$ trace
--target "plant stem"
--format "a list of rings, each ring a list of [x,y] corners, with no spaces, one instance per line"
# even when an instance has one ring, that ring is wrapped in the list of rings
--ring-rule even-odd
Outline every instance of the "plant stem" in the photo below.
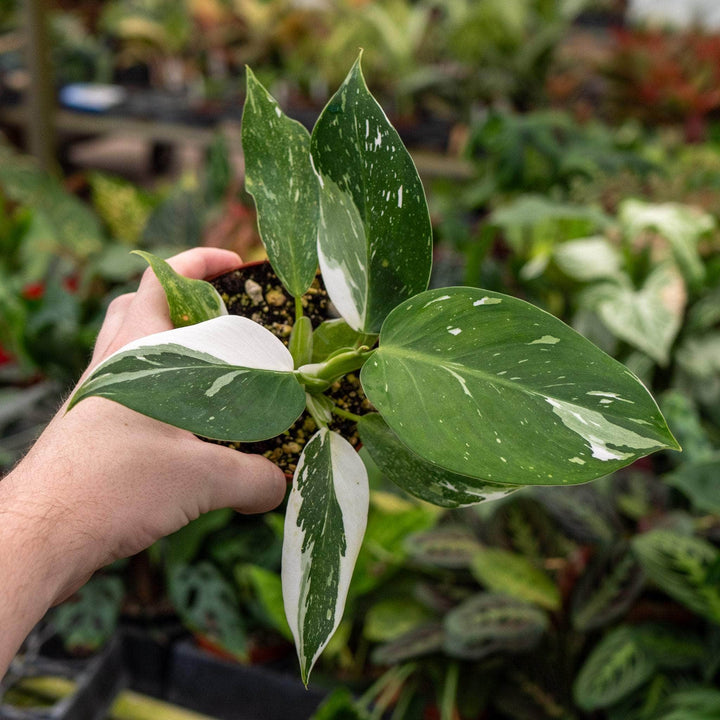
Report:
[[[341,408],[337,406],[333,405],[331,412],[339,417],[355,422],[359,422],[362,416],[356,414]]]
[[[365,346],[360,347],[334,356],[320,366],[315,374],[316,378],[332,382],[348,373],[361,368],[374,351]]]
[[[355,348],[358,349],[364,347],[372,348],[375,344],[377,340],[378,336],[377,334],[360,334],[355,344]]]
[[[364,364],[375,351],[365,346],[344,352],[334,356],[323,363],[308,364],[297,368],[296,377],[305,387],[307,392],[316,393],[324,391],[335,381],[349,373],[361,368]]]
[[[356,704],[358,707],[366,708],[375,700],[376,706],[372,715],[372,720],[379,720],[391,701],[407,679],[416,669],[415,663],[409,663],[405,665],[392,667],[381,676],[359,699]]]
[[[449,665],[443,689],[440,712],[441,720],[454,720],[456,713],[456,699],[459,676],[459,664],[456,662]]]

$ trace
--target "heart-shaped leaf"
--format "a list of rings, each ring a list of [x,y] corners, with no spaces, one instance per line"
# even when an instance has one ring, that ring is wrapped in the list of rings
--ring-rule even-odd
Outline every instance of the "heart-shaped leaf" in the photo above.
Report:
[[[605,475],[655,450],[678,447],[651,395],[628,370],[556,318],[523,301],[508,296],[474,288],[447,288],[425,292],[397,307],[386,319],[380,337],[380,346],[362,368],[361,378],[366,394],[398,437],[423,458],[451,471],[495,483],[544,485],[580,483]]]
[[[154,334],[128,344],[105,360],[76,391],[71,400],[70,409],[85,397],[96,396],[108,398],[148,416],[212,439],[231,441],[256,441],[273,437],[284,431],[299,417],[305,406],[305,392],[293,374],[292,357],[281,341],[266,329],[246,318],[237,316],[223,316],[199,324]],[[204,349],[212,347],[212,355]]]
[[[378,413],[368,413],[358,423],[358,429],[363,445],[386,477],[409,493],[421,499],[439,506],[452,508],[471,505],[505,496],[519,488],[515,486],[496,485],[451,472],[430,463],[412,451],[402,443]]]
[[[304,294],[313,282],[317,268],[318,182],[313,170],[310,158],[310,135],[303,125],[285,115],[276,101],[259,82],[251,70],[247,67],[247,93],[242,122],[242,142],[245,160],[245,183],[247,191],[253,196],[257,207],[259,231],[273,269],[289,292],[296,297]]]
[[[282,561],[282,584],[286,615],[296,644],[303,682],[307,684],[312,667],[340,623],[353,570],[365,531],[369,499],[368,479],[364,465],[353,447],[337,433],[322,428],[308,441],[299,460],[287,506]]]
[[[318,247],[320,266],[329,295],[343,318],[356,330],[366,333],[378,333],[386,315],[397,303],[427,288],[431,266],[432,232],[423,188],[412,160],[395,130],[366,86],[358,59],[340,88],[323,111],[313,131],[311,145],[313,160],[320,182],[320,222],[318,230]]]
[[[583,302],[589,304],[597,313],[608,329],[617,337],[645,353],[663,366],[669,362],[669,351],[681,325],[686,301],[686,293],[682,278],[671,266],[666,264],[655,269],[640,290],[633,289],[628,281],[620,283],[604,283],[585,295]]]

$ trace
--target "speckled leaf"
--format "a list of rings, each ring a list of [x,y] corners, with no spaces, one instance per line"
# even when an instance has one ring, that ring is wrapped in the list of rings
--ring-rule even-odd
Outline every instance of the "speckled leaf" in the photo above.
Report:
[[[438,506],[451,508],[471,505],[505,496],[519,488],[515,486],[496,485],[451,472],[430,463],[419,456],[402,443],[378,413],[368,413],[358,422],[358,429],[363,445],[386,477],[412,495]]]
[[[365,393],[395,433],[411,449],[433,463],[457,473],[497,483],[554,485],[586,482],[612,472],[657,449],[678,447],[658,408],[645,387],[627,369],[556,318],[523,301],[505,295],[474,288],[447,288],[429,291],[401,304],[386,318],[380,337],[380,346],[362,368],[361,378]]]
[[[286,616],[294,637],[303,681],[306,685],[313,665],[339,625],[355,563],[366,527],[369,497],[367,472],[355,449],[337,433],[322,428],[306,444],[295,473],[286,513],[282,561],[282,584]]]
[[[171,320],[175,328],[188,326],[227,314],[227,310],[222,299],[216,289],[209,283],[203,280],[187,278],[174,271],[172,267],[164,260],[148,252],[136,250],[132,252],[138,255],[147,261],[163,288],[168,304]]]
[[[284,431],[298,418],[305,406],[305,392],[293,374],[292,357],[281,341],[266,329],[246,318],[237,316],[224,316],[198,324],[151,335],[126,345],[103,362],[77,390],[71,400],[70,408],[88,396],[106,397],[148,416],[212,439],[231,441],[256,441],[273,437]]]
[[[340,88],[323,111],[313,131],[311,145],[313,160],[320,182],[320,220],[318,236],[319,261],[325,283],[330,296],[341,315],[354,329],[367,333],[378,333],[386,315],[399,302],[426,289],[431,268],[432,234],[423,188],[412,160],[384,113],[367,88],[358,59]]]
[[[242,142],[245,160],[245,187],[253,197],[257,206],[259,231],[273,269],[289,292],[296,297],[301,295],[311,286],[317,267],[318,182],[313,170],[310,158],[310,135],[303,125],[287,117],[281,110],[276,101],[259,82],[251,70],[247,67],[247,93],[242,122]]]

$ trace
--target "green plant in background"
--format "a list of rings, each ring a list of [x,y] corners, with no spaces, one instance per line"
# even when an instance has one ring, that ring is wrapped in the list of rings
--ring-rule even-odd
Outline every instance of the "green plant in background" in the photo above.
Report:
[[[523,485],[580,483],[607,474],[654,450],[678,447],[650,395],[633,375],[555,318],[522,301],[491,291],[461,287],[426,291],[430,270],[431,232],[423,190],[414,167],[397,134],[366,88],[358,61],[319,118],[311,137],[301,125],[288,119],[250,71],[243,126],[248,190],[255,196],[261,234],[275,272],[295,300],[296,318],[288,349],[267,330],[246,318],[199,311],[208,320],[135,342],[105,361],[75,393],[71,406],[91,395],[105,396],[151,416],[213,439],[242,442],[270,438],[286,430],[307,406],[319,429],[305,446],[296,471],[286,513],[283,552],[283,592],[287,617],[297,646],[303,681],[338,625],[366,525],[368,494],[366,467],[346,439],[326,427],[333,415],[348,416],[324,394],[334,380],[359,369],[364,391],[378,412],[355,419],[366,449],[384,473],[407,491],[440,505],[454,507],[505,494]],[[303,311],[302,297],[315,277],[318,262],[327,290],[345,323],[340,342],[331,342],[327,323],[314,329]],[[181,277],[159,273],[171,303],[178,292],[192,305],[194,290]],[[314,338],[329,348],[321,362],[311,363]]]
[[[626,171],[645,177],[658,166],[643,156],[636,134],[614,131],[597,122],[580,125],[568,114],[558,111],[541,111],[525,114],[491,111],[483,120],[472,125],[465,150],[466,155],[474,162],[478,178],[465,191],[465,201],[472,207],[482,207],[499,195],[526,193],[553,193],[565,196],[575,184]]]
[[[3,405],[0,414],[0,467],[11,467],[51,416],[58,398],[77,378],[87,363],[107,303],[141,272],[139,261],[127,252],[129,248],[148,249],[165,256],[202,243],[209,228],[226,214],[235,201],[227,150],[223,137],[217,136],[209,148],[207,165],[197,177],[185,176],[167,189],[153,191],[137,188],[126,180],[99,173],[88,173],[91,206],[69,191],[60,180],[41,170],[32,160],[0,144],[0,396]]]

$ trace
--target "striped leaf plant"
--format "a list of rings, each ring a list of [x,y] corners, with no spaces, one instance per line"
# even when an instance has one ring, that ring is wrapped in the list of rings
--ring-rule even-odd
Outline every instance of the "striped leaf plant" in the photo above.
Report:
[[[264,440],[284,432],[307,408],[320,428],[306,445],[297,466],[287,506],[282,574],[285,609],[295,639],[303,681],[339,624],[366,522],[369,487],[365,465],[346,438],[327,428],[332,415],[349,416],[324,393],[334,381],[358,369],[363,390],[377,412],[355,417],[362,443],[383,473],[406,491],[426,501],[450,508],[481,502],[529,485],[573,485],[604,476],[658,449],[680,449],[651,395],[633,374],[558,319],[518,298],[469,286],[428,290],[432,256],[432,231],[423,188],[410,154],[365,84],[359,57],[341,86],[325,107],[311,133],[288,117],[248,68],[242,133],[247,188],[256,201],[259,229],[272,267],[295,302],[296,318],[288,348],[268,330],[248,319],[229,315],[205,285],[177,277],[158,259],[149,259],[164,285],[178,328],[131,343],[109,358],[76,390],[71,406],[89,396],[103,396],[152,417],[214,440],[245,442]],[[319,268],[330,299],[341,317],[313,328],[301,302]]]

